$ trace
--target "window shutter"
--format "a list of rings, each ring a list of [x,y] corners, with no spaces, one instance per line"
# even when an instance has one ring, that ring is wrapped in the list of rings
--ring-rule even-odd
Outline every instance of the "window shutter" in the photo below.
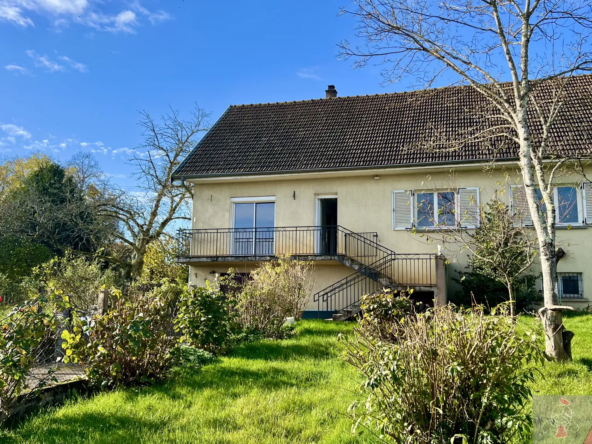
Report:
[[[471,187],[473,188],[459,188],[458,191],[457,220],[460,226],[464,228],[475,228],[479,226],[480,209],[479,196],[479,188]]]
[[[584,224],[592,224],[592,183],[588,182],[583,182],[583,202]]]
[[[404,230],[411,229],[413,225],[413,195],[412,191],[406,190],[393,191],[393,230]]]
[[[511,186],[511,213],[514,220],[514,224],[519,225],[528,226],[532,226],[532,219],[526,198],[524,186],[520,185]]]

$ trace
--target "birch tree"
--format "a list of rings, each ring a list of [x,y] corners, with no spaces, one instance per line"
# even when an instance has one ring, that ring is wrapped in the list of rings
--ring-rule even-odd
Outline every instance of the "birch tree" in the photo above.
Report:
[[[544,306],[540,313],[545,328],[547,354],[559,360],[568,359],[563,343],[562,308],[555,306],[557,275],[555,222],[556,212],[552,188],[556,171],[568,160],[555,152],[551,135],[554,123],[566,107],[565,87],[572,75],[592,71],[592,55],[589,51],[589,39],[592,28],[592,6],[588,0],[356,0],[352,9],[344,9],[342,13],[354,17],[358,22],[357,35],[363,42],[357,47],[346,41],[340,43],[341,54],[346,57],[354,57],[357,65],[362,66],[374,59],[385,64],[384,77],[386,82],[396,81],[405,76],[416,76],[426,86],[445,75],[455,79],[452,83],[469,85],[485,98],[490,107],[482,117],[491,119],[491,124],[485,131],[478,131],[470,136],[474,140],[502,136],[517,145],[519,165],[529,210],[537,237],[543,284]],[[539,201],[545,202],[546,211],[540,211]],[[529,117],[529,108],[535,110],[535,119]],[[544,94],[536,94],[537,88],[546,88]],[[541,200],[537,196],[537,187],[542,194]],[[549,167],[544,161],[553,160]]]

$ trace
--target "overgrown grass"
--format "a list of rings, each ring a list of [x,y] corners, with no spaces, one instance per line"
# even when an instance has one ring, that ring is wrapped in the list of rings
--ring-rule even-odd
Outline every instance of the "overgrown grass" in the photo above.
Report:
[[[0,442],[33,443],[126,443],[130,442],[155,443],[178,442],[221,443],[368,443],[377,441],[367,432],[361,431],[355,436],[351,434],[351,422],[345,413],[352,400],[361,398],[357,391],[359,378],[353,370],[338,358],[337,337],[339,332],[351,333],[354,324],[302,321],[297,324],[297,337],[282,341],[263,340],[241,346],[218,362],[173,380],[147,388],[103,393],[90,399],[69,401],[65,406],[48,410],[34,416],[17,427],[0,433]],[[576,313],[569,316],[564,324],[576,334],[573,342],[574,362],[566,364],[548,363],[541,369],[543,375],[533,388],[533,394],[592,395],[592,315]],[[523,317],[521,322],[531,326],[537,326],[535,318]]]
[[[345,416],[348,405],[357,397],[357,374],[338,358],[337,339],[339,332],[351,332],[353,324],[302,321],[297,324],[297,337],[282,341],[265,340],[240,346],[231,355],[192,373],[168,382],[137,390],[122,390],[98,395],[90,399],[69,402],[65,406],[42,412],[2,435],[4,442],[31,443],[140,443],[198,442],[203,443],[347,443],[372,442],[370,434],[362,432],[352,436],[350,419]]]

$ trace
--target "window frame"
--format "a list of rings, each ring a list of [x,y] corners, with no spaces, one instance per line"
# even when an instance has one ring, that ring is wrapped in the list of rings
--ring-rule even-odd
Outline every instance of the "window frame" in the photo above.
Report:
[[[413,203],[414,207],[412,224],[417,230],[428,231],[447,230],[459,228],[459,223],[457,213],[459,202],[458,190],[414,190],[413,195]],[[453,197],[452,201],[454,205],[453,218],[454,216],[454,225],[440,225],[434,224],[430,226],[418,226],[418,204],[417,199],[419,194],[432,194],[434,202],[434,223],[438,218],[439,204],[438,193],[452,193],[454,197]]]
[[[555,208],[555,225],[560,228],[567,227],[586,227],[585,214],[584,192],[581,186],[570,184],[558,184],[553,187],[553,201]],[[573,188],[576,192],[576,202],[578,217],[578,222],[560,222],[558,199],[558,187],[567,188]],[[510,188],[510,210],[513,218],[516,214],[515,192],[514,189],[520,187],[524,188],[524,185],[512,185]],[[530,223],[523,223],[520,225],[527,227],[533,227],[533,222],[530,213],[528,213],[528,217]],[[540,187],[536,187],[536,191],[540,190]],[[523,197],[526,201],[526,196]]]
[[[558,282],[558,295],[560,299],[584,299],[584,298],[583,272],[557,272]],[[579,293],[577,294],[570,293],[566,295],[563,290],[563,277],[573,276],[577,278]]]
[[[556,218],[555,222],[557,226],[563,227],[572,226],[584,226],[584,208],[583,195],[581,187],[569,184],[559,184],[553,188],[553,195],[554,203],[556,211]],[[576,192],[576,204],[578,217],[578,221],[576,223],[564,222],[560,222],[559,207],[559,199],[558,189],[561,188],[573,188]]]

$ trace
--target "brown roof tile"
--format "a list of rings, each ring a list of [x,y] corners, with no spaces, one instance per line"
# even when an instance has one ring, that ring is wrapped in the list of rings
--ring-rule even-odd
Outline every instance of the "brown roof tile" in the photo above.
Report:
[[[252,174],[362,168],[511,159],[517,156],[517,145],[502,134],[479,141],[474,138],[479,131],[490,130],[502,120],[485,117],[491,115],[491,104],[472,87],[460,86],[412,92],[252,105],[230,106],[176,171],[175,177],[197,177],[217,175]],[[588,156],[592,151],[592,76],[577,76],[568,81],[562,110],[551,130],[551,150],[558,155],[573,155]],[[550,84],[534,90],[535,96],[542,107],[548,106],[555,88]],[[529,113],[534,140],[541,135],[533,106]]]

